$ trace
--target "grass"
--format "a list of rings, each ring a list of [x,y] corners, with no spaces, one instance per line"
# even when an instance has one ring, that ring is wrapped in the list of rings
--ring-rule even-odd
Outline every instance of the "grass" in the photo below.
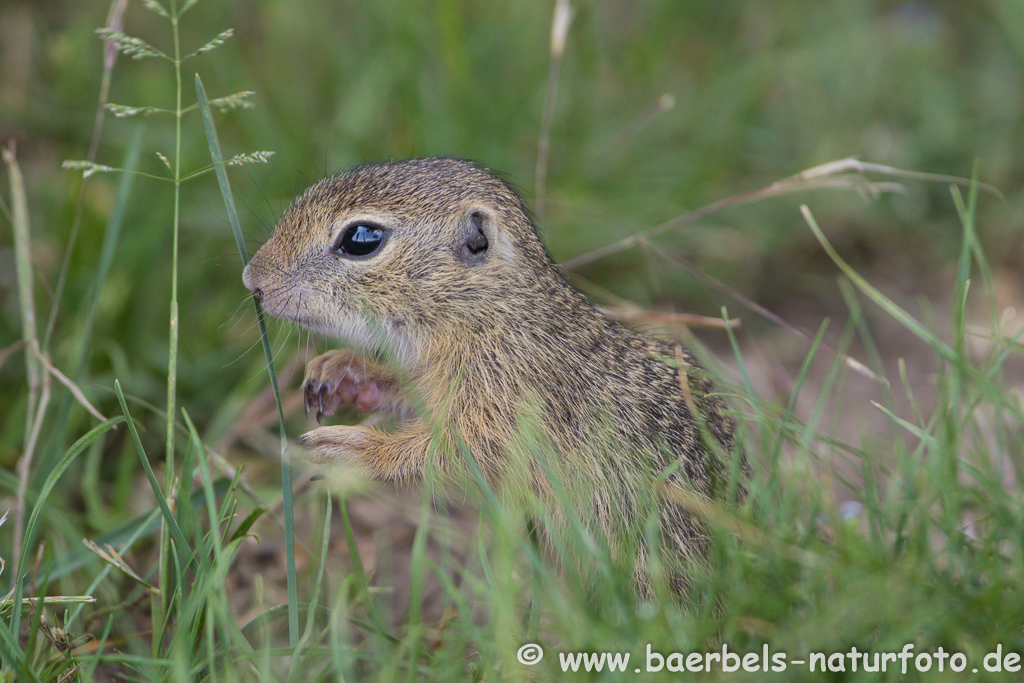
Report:
[[[892,95],[886,131],[905,145],[884,167],[850,166],[856,173],[811,178],[854,188],[891,189],[893,165],[957,174],[962,144],[996,170],[978,175],[1006,190],[1020,163],[1002,116],[1012,120],[1012,104],[989,98],[985,74],[1015,73],[1012,35],[1000,46],[970,13],[874,16],[864,2],[810,10],[720,9],[703,16],[659,2],[618,18],[597,7],[577,6],[559,63],[549,65],[544,47],[551,13],[522,3],[495,18],[473,3],[440,3],[427,23],[396,1],[375,3],[342,40],[328,40],[332,21],[295,23],[277,7],[260,9],[290,30],[266,35],[279,59],[261,69],[241,69],[249,42],[183,58],[195,46],[220,45],[227,5],[147,3],[120,28],[116,2],[106,24],[123,50],[158,52],[115,79],[109,58],[99,78],[115,100],[167,110],[114,127],[111,144],[79,167],[96,173],[60,202],[48,202],[13,150],[6,153],[18,310],[2,315],[4,398],[0,443],[11,468],[0,480],[13,512],[2,521],[0,656],[5,677],[18,680],[438,680],[553,679],[563,677],[560,653],[628,653],[647,679],[677,679],[691,652],[785,655],[780,680],[891,680],[899,675],[869,671],[847,653],[911,653],[932,668],[915,676],[947,680],[958,663],[984,671],[999,647],[1006,680],[1016,680],[1012,655],[1022,653],[1024,420],[1020,396],[1021,330],[1004,319],[998,284],[1016,237],[993,227],[1020,199],[989,200],[974,182],[941,204],[930,193],[950,184],[902,178],[904,195],[854,207],[827,194],[807,194],[799,231],[796,204],[776,198],[794,170],[766,158],[814,159],[805,168],[847,155],[857,121],[813,118],[864,103],[851,93],[902,83],[910,92]],[[563,539],[609,580],[591,590],[540,560],[515,513],[485,502],[475,526],[437,512],[429,495],[408,511],[416,529],[403,548],[391,547],[384,528],[367,532],[357,513],[366,497],[345,481],[312,487],[290,478],[285,438],[304,429],[287,389],[264,392],[266,365],[280,367],[285,388],[292,346],[236,308],[242,290],[226,292],[240,273],[223,217],[223,200],[243,262],[247,247],[224,170],[217,135],[228,149],[279,148],[275,173],[244,193],[243,211],[293,193],[302,184],[283,170],[321,165],[303,145],[327,149],[329,168],[379,156],[445,152],[473,156],[541,183],[534,191],[555,254],[578,257],[576,275],[643,303],[686,295],[672,279],[689,261],[691,243],[730,290],[704,290],[704,298],[759,295],[746,277],[752,258],[734,238],[729,261],[713,240],[756,218],[765,225],[745,238],[765,247],[764,264],[797,263],[813,248],[844,304],[805,342],[781,400],[764,391],[748,332],[725,329],[732,348],[719,368],[756,474],[744,506],[703,508],[714,535],[707,566],[695,571],[686,599],[637,600],[627,576],[579,534]],[[951,263],[941,297],[909,301],[864,254],[851,223],[877,241],[873,254],[907,248],[925,264]],[[984,46],[985,69],[955,82],[988,104],[967,143],[951,137],[968,107],[943,78],[942,31]],[[260,107],[227,114],[189,106],[192,64],[216,92],[254,89],[227,74],[266,78]],[[864,19],[911,23],[915,33],[893,33],[908,70],[891,72],[865,57],[883,42]],[[805,102],[821,88],[835,99],[822,108],[805,107],[804,133],[762,96],[767,82]],[[855,406],[836,397],[866,379],[848,359],[866,358],[877,421],[843,425]],[[818,28],[847,18],[838,55],[815,46]],[[917,344],[910,368],[878,331],[895,329]],[[773,47],[760,62],[728,50],[734,36]],[[302,71],[286,59],[302,43],[329,69]],[[48,226],[59,218],[82,227],[81,237],[61,241]],[[765,671],[723,672],[724,656],[707,677],[763,680]],[[684,207],[723,199],[735,199],[655,228]],[[844,88],[851,53],[857,54],[867,82]],[[282,548],[283,559],[261,570],[254,548]],[[529,642],[543,646],[545,657],[529,666],[515,656]],[[125,156],[115,185],[103,164],[119,146]],[[512,78],[499,83],[482,76],[498,57]],[[273,125],[278,118],[309,122],[308,139],[295,129]],[[40,336],[30,318],[48,303],[47,329]],[[769,188],[744,196],[726,177]],[[339,113],[322,100],[328,92],[345,92]],[[746,154],[761,160],[740,170],[726,159]],[[266,359],[244,354],[246,343],[263,343]],[[98,140],[103,115],[80,126]],[[612,679],[583,665],[573,678]],[[663,84],[670,83],[680,103],[666,108]],[[216,170],[221,196],[200,176]],[[84,55],[70,30],[66,49]],[[758,328],[743,303],[744,326]],[[146,45],[119,36],[147,35]]]

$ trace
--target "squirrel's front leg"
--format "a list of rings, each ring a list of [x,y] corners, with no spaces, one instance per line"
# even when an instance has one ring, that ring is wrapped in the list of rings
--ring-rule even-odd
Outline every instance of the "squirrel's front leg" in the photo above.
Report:
[[[363,426],[330,426],[320,427],[302,435],[297,440],[300,445],[310,450],[310,459],[317,463],[348,462],[360,465],[369,477],[379,481],[408,482],[422,477],[431,448],[431,433],[421,422],[413,421],[391,434]]]
[[[318,423],[322,417],[333,414],[343,404],[351,404],[360,411],[369,413],[377,411],[403,413],[408,410],[408,403],[394,374],[382,366],[361,356],[350,349],[331,350],[308,363],[303,384],[303,391],[307,417],[311,406],[316,406],[316,416]]]

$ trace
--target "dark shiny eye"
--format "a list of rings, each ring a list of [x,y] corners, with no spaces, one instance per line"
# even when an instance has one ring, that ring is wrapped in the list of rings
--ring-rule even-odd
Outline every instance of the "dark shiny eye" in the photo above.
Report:
[[[385,240],[386,234],[385,230],[376,226],[364,224],[355,224],[345,229],[336,242],[334,248],[336,252],[348,256],[361,257],[371,255],[379,249]]]

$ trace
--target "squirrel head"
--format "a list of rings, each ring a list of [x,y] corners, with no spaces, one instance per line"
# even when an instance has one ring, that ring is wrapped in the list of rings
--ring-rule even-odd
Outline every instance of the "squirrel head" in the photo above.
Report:
[[[269,313],[342,340],[367,353],[391,353],[408,368],[423,360],[422,355],[449,336],[483,334],[515,316],[524,299],[548,290],[560,277],[518,195],[496,175],[469,162],[446,158],[429,158],[363,166],[324,180],[309,188],[284,215],[271,238],[259,249],[243,272],[243,282]]]

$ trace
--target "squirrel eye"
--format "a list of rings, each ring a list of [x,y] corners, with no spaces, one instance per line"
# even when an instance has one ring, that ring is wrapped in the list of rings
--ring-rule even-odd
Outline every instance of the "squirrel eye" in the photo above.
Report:
[[[385,230],[379,227],[365,224],[357,224],[349,227],[340,235],[333,249],[340,254],[357,257],[368,256],[378,250],[385,240]]]

